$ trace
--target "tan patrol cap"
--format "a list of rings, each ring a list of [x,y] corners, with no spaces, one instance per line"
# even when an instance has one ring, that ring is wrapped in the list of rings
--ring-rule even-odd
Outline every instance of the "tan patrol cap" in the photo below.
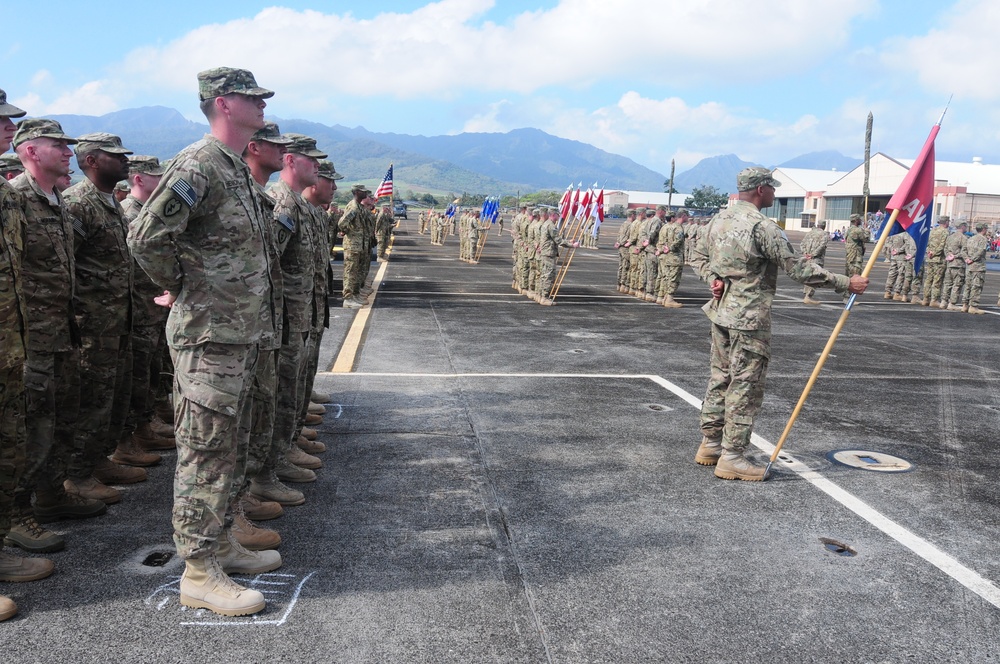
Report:
[[[252,73],[247,70],[228,67],[219,67],[200,72],[197,76],[199,87],[199,98],[203,101],[228,94],[235,93],[267,99],[273,97],[275,92],[258,86]]]
[[[7,97],[4,90],[0,89],[0,117],[17,118],[25,116],[27,112],[7,102]]]
[[[50,138],[64,141],[69,144],[76,144],[77,140],[65,134],[61,126],[57,121],[44,118],[33,118],[22,120],[19,124],[13,140],[13,146],[16,147],[26,141],[41,138]]]

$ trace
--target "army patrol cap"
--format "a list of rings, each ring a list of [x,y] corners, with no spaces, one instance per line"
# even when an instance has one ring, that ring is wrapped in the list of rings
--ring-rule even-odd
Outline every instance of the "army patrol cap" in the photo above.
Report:
[[[0,89],[0,117],[17,118],[25,116],[27,112],[7,102],[7,97],[4,90]]]
[[[316,140],[305,135],[294,133],[284,134],[291,141],[286,147],[286,153],[291,154],[296,154],[317,159],[325,159],[328,155],[318,150],[316,146]]]
[[[652,209],[646,209],[645,212],[645,216],[647,217],[651,217],[655,215],[655,211]]]
[[[274,96],[275,92],[258,86],[252,73],[247,70],[228,67],[219,67],[200,72],[197,76],[199,87],[199,98],[203,101],[233,93],[262,98],[266,99]]]
[[[123,148],[121,139],[116,135],[104,132],[98,132],[81,135],[77,139],[77,144],[75,150],[77,154],[86,153],[96,150],[118,155],[130,155],[134,152]]]
[[[128,192],[132,189],[126,181],[121,181],[116,184],[114,188],[117,191]]]
[[[542,209],[540,208],[536,208],[532,209],[531,214],[533,216],[541,216],[542,214]]]
[[[657,205],[656,207],[656,211],[662,211],[666,212],[668,210],[667,209],[666,205]]]
[[[674,216],[676,217],[680,217],[684,216],[688,217],[690,216],[690,212],[685,208],[679,208],[674,212]]]
[[[165,173],[165,169],[160,163],[158,158],[154,156],[142,155],[134,155],[129,158],[129,174],[140,174],[154,176],[161,176]]]
[[[853,214],[849,216],[849,221],[852,222],[857,221],[861,221],[863,217],[859,214]]]
[[[626,212],[626,217],[630,217],[628,216],[634,217],[637,215],[636,210],[632,209],[631,209]]]
[[[939,223],[946,223],[944,224],[950,223],[950,216],[946,215],[943,215],[939,217]]]
[[[964,221],[962,221],[957,224],[957,226],[960,228],[966,228],[968,227],[968,223]]]
[[[987,228],[987,224],[983,222],[979,222],[975,224],[975,228],[976,232],[980,232],[986,229]]]
[[[13,140],[13,146],[16,147],[27,141],[39,138],[50,138],[64,141],[68,144],[76,144],[77,140],[69,136],[64,133],[61,126],[57,121],[43,118],[33,118],[22,120],[19,124]]]
[[[817,228],[824,229],[827,227],[827,221],[825,220],[820,220],[816,222],[816,224]]]
[[[737,188],[739,192],[751,191],[761,186],[772,186],[776,188],[781,186],[781,182],[773,178],[773,171],[762,167],[750,167],[741,171],[737,176]]]
[[[352,186],[351,190],[352,194],[361,193],[363,194],[369,190],[364,185],[359,183]]]
[[[334,162],[327,160],[321,160],[319,163],[319,170],[318,175],[327,179],[336,181],[344,178],[343,175],[336,172]]]
[[[265,126],[254,133],[250,140],[252,142],[264,141],[279,145],[288,145],[293,141],[281,133],[277,124],[270,121],[266,121]]]
[[[24,168],[17,153],[7,153],[0,156],[0,175],[5,175],[12,172],[23,172]]]

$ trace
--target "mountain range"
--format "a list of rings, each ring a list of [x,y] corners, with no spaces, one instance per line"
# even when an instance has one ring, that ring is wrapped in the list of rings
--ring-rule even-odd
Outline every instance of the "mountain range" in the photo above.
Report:
[[[608,188],[644,191],[663,191],[667,177],[626,158],[577,141],[560,138],[531,127],[502,133],[467,133],[433,137],[372,132],[362,127],[351,128],[296,119],[270,118],[279,123],[282,131],[311,135],[349,182],[378,183],[391,162],[394,166],[394,179],[398,191],[445,193],[513,194],[544,190],[562,191],[568,183],[601,184]],[[121,136],[124,145],[138,154],[150,154],[166,160],[208,132],[207,124],[190,121],[173,108],[154,106],[117,111],[100,116],[55,115],[67,133],[74,136],[94,132],[109,132]],[[675,191],[689,192],[696,187],[710,185],[725,193],[731,189],[738,171],[752,165],[731,154],[704,159],[691,169],[675,176]],[[814,152],[781,164],[788,167],[848,170],[860,162],[834,152]]]

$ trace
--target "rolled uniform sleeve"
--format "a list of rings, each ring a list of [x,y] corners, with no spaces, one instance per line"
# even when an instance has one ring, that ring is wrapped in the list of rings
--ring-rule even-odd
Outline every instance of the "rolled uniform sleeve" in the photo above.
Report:
[[[780,266],[789,277],[804,285],[816,288],[833,288],[836,292],[843,293],[847,291],[850,281],[848,277],[830,272],[803,255],[797,254],[782,230],[775,224],[758,223],[754,228],[755,240],[761,252],[767,259]]]

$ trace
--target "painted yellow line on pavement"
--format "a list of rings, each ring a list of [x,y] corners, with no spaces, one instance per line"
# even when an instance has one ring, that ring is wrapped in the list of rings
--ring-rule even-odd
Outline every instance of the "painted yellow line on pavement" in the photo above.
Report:
[[[377,296],[379,287],[383,279],[389,262],[382,262],[373,281],[373,291],[370,301],[358,310],[339,352],[330,370],[331,373],[349,373],[353,371],[357,356],[360,351],[362,339],[371,313],[371,308]]]

